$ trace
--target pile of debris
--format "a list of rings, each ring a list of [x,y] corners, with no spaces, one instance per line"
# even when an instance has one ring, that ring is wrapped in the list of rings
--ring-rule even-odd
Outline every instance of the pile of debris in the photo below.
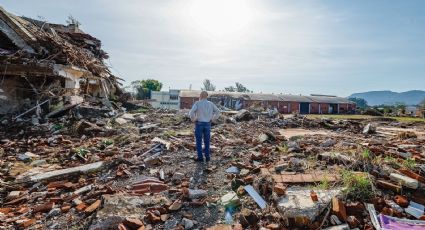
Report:
[[[71,24],[66,26],[13,15],[0,7],[0,72],[1,76],[0,87],[0,116],[10,115],[16,120],[27,116],[39,119],[51,112],[58,112],[62,109],[71,107],[84,102],[97,102],[104,104],[110,101],[119,99],[122,92],[120,88],[119,78],[113,75],[103,61],[109,56],[101,48],[101,42],[97,39],[79,29],[77,25]]]
[[[212,127],[212,151],[213,161],[208,164],[200,164],[194,161],[195,149],[192,124],[184,111],[158,110],[145,108],[126,112],[122,111],[110,116],[96,110],[81,117],[74,112],[59,114],[40,124],[24,125],[9,123],[1,128],[0,155],[0,225],[5,228],[96,229],[291,229],[357,229],[389,228],[388,226],[424,226],[425,140],[424,124],[398,124],[388,121],[351,121],[312,119],[298,116],[288,117],[271,117],[267,114],[246,112],[227,113]]]

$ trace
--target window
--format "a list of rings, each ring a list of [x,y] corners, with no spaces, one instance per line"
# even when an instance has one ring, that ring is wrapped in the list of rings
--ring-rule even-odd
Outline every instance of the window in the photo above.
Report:
[[[170,95],[170,100],[178,100],[178,95]]]
[[[178,105],[178,102],[160,102],[161,105]]]

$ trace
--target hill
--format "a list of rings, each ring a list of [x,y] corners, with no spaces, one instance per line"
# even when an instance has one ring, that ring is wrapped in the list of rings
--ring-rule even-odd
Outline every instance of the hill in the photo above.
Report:
[[[390,91],[372,91],[360,93],[355,93],[349,96],[350,97],[364,98],[367,101],[369,105],[378,105],[383,104],[392,105],[399,102],[404,103],[407,105],[418,105],[421,101],[425,99],[425,91],[419,90],[410,90],[412,91],[400,92],[401,93]]]

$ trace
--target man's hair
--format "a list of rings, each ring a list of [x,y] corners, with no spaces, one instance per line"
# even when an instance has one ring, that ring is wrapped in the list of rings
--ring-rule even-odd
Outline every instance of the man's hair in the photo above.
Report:
[[[202,91],[200,95],[201,98],[207,98],[208,96],[208,92],[206,91]]]

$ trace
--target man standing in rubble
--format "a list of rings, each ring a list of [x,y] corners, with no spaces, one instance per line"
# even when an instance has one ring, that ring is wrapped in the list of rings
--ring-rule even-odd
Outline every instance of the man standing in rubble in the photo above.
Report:
[[[191,120],[195,122],[195,130],[196,148],[198,156],[196,160],[199,162],[204,162],[204,158],[202,152],[202,140],[204,141],[205,149],[204,147],[205,153],[205,158],[206,162],[210,162],[210,140],[211,126],[211,122],[219,117],[220,112],[215,104],[207,100],[208,94],[206,91],[202,91],[199,98],[199,101],[195,102],[189,114]]]

